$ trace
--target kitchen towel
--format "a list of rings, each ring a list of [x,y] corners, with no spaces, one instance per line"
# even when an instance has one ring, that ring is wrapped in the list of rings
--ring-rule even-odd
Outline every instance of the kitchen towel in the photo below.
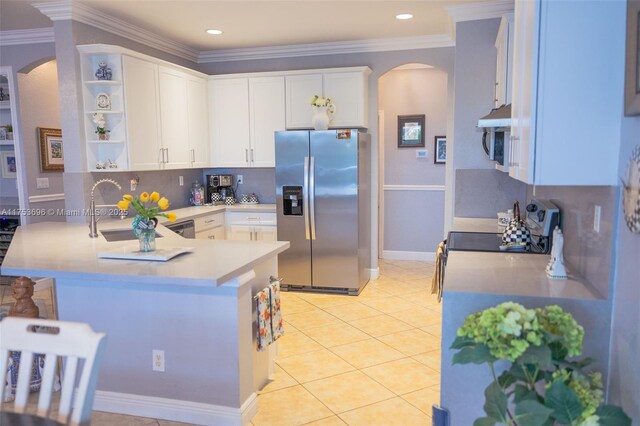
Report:
[[[272,336],[274,342],[276,340],[284,334],[283,324],[282,319],[280,297],[280,280],[273,280],[269,286],[271,299],[271,314]]]
[[[256,295],[257,305],[257,350],[262,351],[266,350],[267,346],[273,342],[273,338],[271,324],[271,309],[270,286],[261,291]]]
[[[436,294],[438,302],[440,302],[442,297],[443,285],[444,278],[445,258],[445,254],[446,240],[441,242],[440,242],[437,249],[435,258],[436,258],[434,274],[432,279],[432,283],[431,294]]]

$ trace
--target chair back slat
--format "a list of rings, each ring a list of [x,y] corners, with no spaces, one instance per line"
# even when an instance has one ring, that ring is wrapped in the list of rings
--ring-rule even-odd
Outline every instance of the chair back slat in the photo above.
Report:
[[[7,371],[8,363],[8,356],[9,352],[8,350],[0,349],[0,370],[1,372],[5,372]],[[6,376],[2,375],[3,380],[1,381],[2,385],[1,387],[0,385],[0,404],[1,404],[5,397],[4,391],[5,393],[4,378]],[[0,340],[1,342],[1,338],[0,336]],[[0,409],[1,409],[1,405],[0,405]]]
[[[18,380],[14,405],[17,409],[16,411],[20,413],[24,412],[26,407],[29,393],[33,359],[33,352],[27,351],[22,351],[20,355],[20,362],[18,376]]]
[[[0,323],[0,365],[6,372],[10,351],[20,352],[20,364],[14,409],[18,413],[25,412],[32,376],[34,354],[46,354],[38,403],[37,416],[47,417],[51,411],[52,392],[56,381],[57,355],[63,360],[62,375],[62,386],[57,419],[60,423],[76,426],[90,423],[91,413],[100,362],[106,342],[105,333],[96,333],[87,324],[59,321],[10,317],[6,317]],[[0,397],[4,397],[4,385],[0,390]],[[82,362],[82,372],[77,371]]]
[[[51,404],[51,400],[57,364],[57,357],[55,353],[47,353],[45,356],[45,363],[43,376],[41,385],[37,411],[37,415],[41,417],[46,417],[48,416]]]

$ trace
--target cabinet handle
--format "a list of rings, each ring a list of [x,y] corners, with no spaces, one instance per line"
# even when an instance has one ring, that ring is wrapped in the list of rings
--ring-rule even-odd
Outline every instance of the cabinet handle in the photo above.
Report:
[[[166,163],[170,162],[169,161],[168,148],[164,148],[166,149]]]
[[[210,235],[208,238],[211,240],[215,239],[215,235]]]
[[[260,220],[260,217],[247,217],[247,220]]]
[[[216,222],[216,219],[208,219],[210,220],[205,220],[205,223],[209,223]]]
[[[248,164],[249,161],[248,154],[248,149],[245,149],[245,160]]]
[[[195,149],[191,149],[192,164],[195,163]]]
[[[254,161],[254,152],[253,148],[250,150],[251,154],[251,162],[253,165]]]
[[[159,150],[158,159],[159,163],[164,163],[164,149],[160,148]]]

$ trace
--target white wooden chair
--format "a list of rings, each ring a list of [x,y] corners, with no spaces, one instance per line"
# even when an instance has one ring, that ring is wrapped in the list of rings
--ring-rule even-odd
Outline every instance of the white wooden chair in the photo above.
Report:
[[[58,357],[63,361],[62,383],[57,422],[74,426],[85,424],[89,424],[100,362],[106,341],[106,334],[94,332],[88,324],[71,322],[11,317],[6,317],[0,323],[0,364],[2,376],[0,392],[0,401],[4,401],[5,381],[10,351],[21,351],[19,372],[14,405],[14,412],[24,413],[27,406],[34,354],[46,354],[37,410],[37,417],[49,417]],[[76,379],[79,361],[83,361],[79,380]],[[32,326],[47,327],[37,329]]]

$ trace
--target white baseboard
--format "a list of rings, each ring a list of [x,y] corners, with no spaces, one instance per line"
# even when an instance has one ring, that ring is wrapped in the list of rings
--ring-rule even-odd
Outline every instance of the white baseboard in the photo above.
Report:
[[[374,268],[376,269],[370,269],[366,270],[369,272],[369,278],[372,280],[379,278],[380,274],[380,269],[378,268]]]
[[[401,251],[397,251],[383,250],[382,258],[390,260],[412,260],[431,261],[435,261],[435,252],[423,252]]]
[[[250,397],[238,408],[202,403],[172,399],[131,394],[103,391],[97,390],[95,396],[93,410],[174,421],[205,425],[247,425],[258,410],[256,393],[252,393]]]

